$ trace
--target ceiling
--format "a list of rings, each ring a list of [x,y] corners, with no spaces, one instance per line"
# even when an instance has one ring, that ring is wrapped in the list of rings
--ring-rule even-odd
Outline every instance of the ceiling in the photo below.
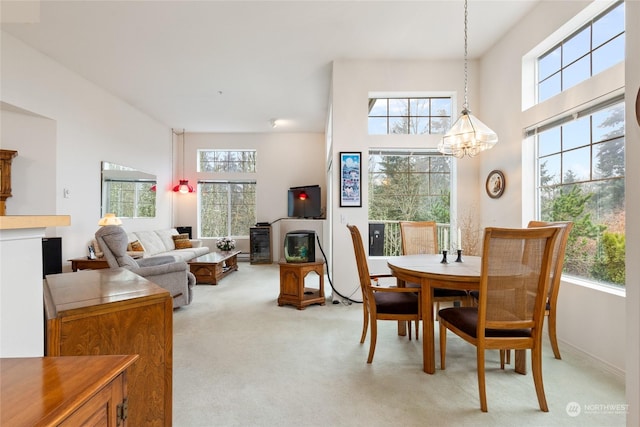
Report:
[[[395,60],[455,59],[464,57],[464,4],[461,0],[367,1],[348,0],[230,1],[64,1],[44,0],[36,3],[35,23],[29,23],[6,12],[13,2],[2,0],[2,29],[170,127],[193,132],[324,132],[328,104],[332,61],[340,59]],[[481,56],[540,0],[469,0],[469,58]],[[279,126],[272,130],[270,119],[279,119]]]

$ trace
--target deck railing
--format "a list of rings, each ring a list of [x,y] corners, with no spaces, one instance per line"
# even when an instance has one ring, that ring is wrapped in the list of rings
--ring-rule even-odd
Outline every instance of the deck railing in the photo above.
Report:
[[[375,221],[371,220],[369,223],[369,237],[368,241],[369,247],[369,256],[396,256],[402,254],[401,245],[401,239],[399,221]],[[445,229],[449,230],[449,234],[451,237],[450,228],[450,224],[437,223],[438,247],[442,250]],[[382,245],[378,240],[381,234],[383,237]]]

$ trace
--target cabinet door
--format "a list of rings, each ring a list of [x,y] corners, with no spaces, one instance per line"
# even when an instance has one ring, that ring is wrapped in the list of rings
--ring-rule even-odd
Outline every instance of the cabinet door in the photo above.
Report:
[[[123,374],[121,374],[110,383],[106,385],[93,397],[80,407],[58,426],[65,427],[87,426],[104,427],[127,426],[126,422],[117,424],[118,414],[117,406],[122,404],[124,399],[124,387]]]

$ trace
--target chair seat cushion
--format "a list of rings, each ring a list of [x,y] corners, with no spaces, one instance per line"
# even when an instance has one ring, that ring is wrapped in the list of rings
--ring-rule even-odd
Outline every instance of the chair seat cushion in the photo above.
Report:
[[[461,330],[468,335],[477,338],[477,331],[478,311],[477,307],[455,307],[442,309],[438,313],[440,318]],[[485,329],[485,337],[527,337],[531,336],[531,329]]]
[[[417,314],[419,301],[417,295],[413,293],[403,292],[375,292],[374,296],[376,304],[377,313],[392,314]]]
[[[434,298],[443,297],[456,297],[467,298],[467,292],[463,290],[452,289],[440,288],[433,288],[433,294]],[[421,288],[421,285],[417,283],[406,283],[406,287],[415,288]]]

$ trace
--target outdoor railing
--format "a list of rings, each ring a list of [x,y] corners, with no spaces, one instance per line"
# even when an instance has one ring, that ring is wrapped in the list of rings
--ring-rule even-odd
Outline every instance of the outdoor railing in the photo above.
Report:
[[[399,221],[369,221],[369,237],[368,241],[369,247],[369,256],[396,256],[402,254],[401,245],[401,238]],[[438,247],[442,250],[445,229],[449,230],[449,236],[451,236],[450,229],[450,224],[437,223]],[[381,235],[383,240],[380,242]]]

